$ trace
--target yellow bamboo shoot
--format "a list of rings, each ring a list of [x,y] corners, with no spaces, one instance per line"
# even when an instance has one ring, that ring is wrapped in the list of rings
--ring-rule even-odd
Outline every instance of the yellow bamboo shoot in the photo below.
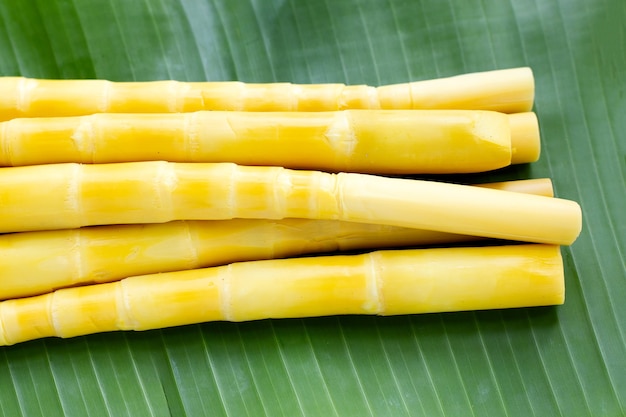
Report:
[[[522,193],[538,195],[549,197],[554,197],[554,192],[552,182],[549,178],[540,178],[536,179],[531,179],[508,181],[495,182],[479,184],[474,184],[475,186]]]
[[[244,321],[271,318],[286,318],[349,314],[392,315],[537,306],[562,304],[564,300],[563,266],[558,245],[527,245],[382,251],[361,255],[252,261],[211,268],[132,277],[116,282],[64,289],[38,296],[0,302],[0,346],[51,336],[68,337],[115,330],[145,330],[212,321]]]
[[[287,83],[248,84],[240,82],[181,82],[175,81],[131,82],[112,82],[104,80],[47,80],[18,77],[0,77],[0,121],[21,117],[72,116],[106,112],[117,113],[153,113],[190,112],[202,110],[277,111],[327,111],[349,109],[469,109],[491,110],[509,113],[526,112],[532,108],[534,97],[534,81],[531,69],[526,67],[467,74],[451,77],[377,87],[361,85],[347,86],[343,84],[310,84],[296,85]]]
[[[222,221],[180,221],[158,224],[97,226],[84,228],[7,234],[0,236],[0,299],[16,298],[41,294],[65,287],[118,280],[129,276],[215,266],[241,261],[277,258],[341,250],[370,249],[428,245],[467,241],[477,239],[471,236],[389,226],[327,220],[288,219],[280,220],[237,219]],[[553,195],[550,179],[537,179],[487,184],[481,185],[542,195]]]
[[[12,232],[63,229],[106,224],[158,223],[176,220],[214,220],[238,218],[302,218],[339,220],[389,225],[538,243],[571,244],[580,232],[582,222],[580,206],[573,201],[471,186],[351,173],[332,174],[318,171],[298,171],[275,167],[252,167],[226,163],[173,163],[154,161],[146,162],[89,165],[59,164],[4,168],[0,170],[0,232]]]
[[[463,110],[347,110],[334,112],[200,112],[177,114],[96,114],[82,117],[24,118],[0,123],[0,165],[14,166],[69,162],[100,163],[164,160],[175,162],[232,162],[244,165],[282,166],[286,168],[397,174],[428,174],[484,172],[517,163],[535,162],[539,155],[540,141],[536,117],[533,113],[508,116],[497,112]]]

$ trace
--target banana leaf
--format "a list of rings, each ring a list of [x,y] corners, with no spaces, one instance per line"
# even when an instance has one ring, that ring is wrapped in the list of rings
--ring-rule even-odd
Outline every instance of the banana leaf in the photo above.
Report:
[[[576,244],[562,249],[566,271],[566,304],[554,307],[379,318],[347,316],[234,323],[211,323],[145,332],[118,332],[68,339],[46,339],[0,348],[0,414],[6,416],[299,416],[626,416],[626,29],[625,0],[308,0],[136,0],[0,0],[0,74],[45,78],[102,78],[121,81],[163,79],[314,83],[331,82],[377,85],[412,81],[501,68],[531,66],[536,78],[536,110],[540,123],[544,149],[539,162],[464,179],[475,181],[552,177],[557,196],[579,201],[584,213],[584,229]]]

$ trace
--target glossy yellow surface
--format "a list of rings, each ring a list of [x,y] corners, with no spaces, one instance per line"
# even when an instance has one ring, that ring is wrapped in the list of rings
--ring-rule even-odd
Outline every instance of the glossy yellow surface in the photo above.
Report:
[[[378,94],[382,108],[428,108],[453,109],[470,108],[499,111],[507,113],[528,112],[532,108],[534,97],[534,78],[530,68],[513,68],[513,69],[490,71],[460,75],[441,79],[379,87]]]
[[[103,113],[80,117],[22,118],[0,123],[0,165],[15,166],[70,162],[101,163],[164,160],[175,162],[232,162],[244,165],[265,165],[301,169],[371,173],[456,173],[481,172],[501,168],[511,164],[533,162],[539,157],[540,137],[536,116],[532,113],[509,115],[496,112],[471,110],[347,110],[332,112],[225,112],[221,111],[168,114],[117,114]]]
[[[540,243],[571,244],[579,234],[582,226],[582,215],[579,205],[573,201],[463,185],[349,173],[332,174],[316,171],[297,171],[276,167],[253,167],[224,163],[171,163],[151,162],[87,165],[67,164],[6,168],[0,170],[0,232],[14,232],[70,228],[103,224],[159,223],[175,220],[214,220],[236,218],[260,218],[275,219],[292,217],[349,221],[397,226]]]
[[[504,245],[481,250],[469,250],[465,248],[451,248],[443,250],[411,253],[399,251],[379,253],[383,286],[382,293],[386,314],[411,314],[438,311],[453,311],[519,307],[541,305],[562,304],[564,300],[563,266],[558,246],[538,245],[508,246]]]
[[[219,320],[240,321],[270,318],[304,317],[343,314],[371,314],[388,315],[562,304],[564,300],[563,266],[558,245],[516,245],[506,246],[380,251],[362,255],[297,258],[236,263],[220,267],[133,277],[112,283],[64,289],[41,296],[0,302],[0,346],[48,336],[70,337],[84,334],[115,330],[142,330]]]
[[[579,205],[574,201],[486,188],[427,181],[394,179],[368,175],[343,173],[338,175],[338,193],[341,197],[341,211],[344,217],[354,221],[388,224],[471,235],[539,243],[545,243],[569,245],[578,237],[582,226],[582,213]]]
[[[509,120],[511,135],[511,164],[517,164],[535,162],[539,159],[541,151],[540,135],[539,126],[536,114],[533,112],[526,112],[522,113],[517,113],[509,115]]]
[[[172,81],[132,82],[113,82],[102,80],[46,80],[17,77],[0,77],[0,120],[8,120],[18,117],[34,117],[82,115],[104,112],[125,113],[144,113],[189,112],[201,110],[280,111],[321,111],[351,109],[473,109],[492,110],[510,113],[531,111],[534,98],[534,79],[530,68],[508,69],[468,74],[452,77],[379,87],[371,87],[359,85],[324,84],[297,85],[286,83],[248,84],[237,82],[193,82],[189,83]]]

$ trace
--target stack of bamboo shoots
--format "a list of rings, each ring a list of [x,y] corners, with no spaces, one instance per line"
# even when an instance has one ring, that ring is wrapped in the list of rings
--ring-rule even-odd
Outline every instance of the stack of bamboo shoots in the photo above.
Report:
[[[0,317],[0,345],[51,336],[67,337],[114,330],[141,330],[218,320],[236,321],[343,314],[406,314],[561,304],[564,300],[564,275],[559,245],[573,244],[581,229],[581,211],[577,203],[553,197],[550,179],[522,180],[473,186],[397,177],[418,174],[478,173],[538,160],[540,151],[539,127],[533,109],[534,85],[531,69],[520,68],[378,87],[341,85],[246,84],[238,82],[186,83],[172,81],[117,83],[100,80],[38,80],[15,77],[0,78],[0,234]]]

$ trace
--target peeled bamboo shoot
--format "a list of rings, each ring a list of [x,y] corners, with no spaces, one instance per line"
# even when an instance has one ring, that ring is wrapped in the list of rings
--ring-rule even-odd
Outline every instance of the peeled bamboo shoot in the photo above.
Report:
[[[282,166],[286,168],[397,174],[433,174],[482,172],[501,168],[514,163],[534,162],[539,158],[540,142],[536,116],[532,113],[509,115],[495,112],[464,110],[348,110],[333,112],[199,112],[179,114],[96,114],[82,117],[24,118],[0,123],[0,166],[14,166],[69,162],[100,163],[164,160],[175,162],[232,162],[244,165]]]
[[[470,186],[351,173],[332,174],[316,171],[297,171],[276,167],[258,167],[240,166],[230,163],[171,163],[155,161],[130,163],[89,165],[61,164],[6,168],[0,169],[0,232],[13,232],[75,228],[92,225],[146,223],[158,223],[176,220],[213,220],[239,218],[257,218],[278,219],[287,217],[340,220],[389,225],[538,243],[571,244],[580,232],[582,220],[580,206],[573,201]]]
[[[236,263],[220,267],[132,277],[117,282],[64,289],[38,296],[0,302],[0,346],[51,336],[68,337],[117,330],[145,330],[212,321],[242,321],[272,318],[287,318],[347,314],[367,314],[390,315],[537,306],[562,304],[564,300],[563,266],[558,245],[515,245],[507,246],[380,251],[362,255],[283,259]]]
[[[203,110],[276,111],[327,111],[349,109],[469,109],[491,110],[510,113],[531,111],[534,98],[534,81],[531,69],[526,67],[467,74],[451,77],[376,87],[362,85],[324,84],[297,85],[286,83],[248,84],[240,82],[190,82],[166,81],[140,82],[112,82],[104,80],[48,80],[13,77],[0,78],[0,121],[22,117],[73,116],[107,112],[114,113],[151,113],[190,112]]]
[[[181,221],[158,224],[99,226],[77,229],[16,233],[0,235],[0,299],[16,298],[41,294],[60,288],[91,283],[110,282],[131,276],[221,265],[239,261],[267,259],[340,250],[375,249],[438,244],[474,240],[476,237],[416,229],[348,222],[299,219],[270,220],[237,219],[222,221]],[[481,185],[536,194],[553,195],[550,179],[538,179],[486,184]]]
[[[531,179],[507,181],[495,182],[479,184],[474,184],[474,186],[496,189],[506,191],[510,191],[529,194],[539,195],[549,197],[554,197],[554,192],[552,182],[549,178],[539,178],[537,179]]]

